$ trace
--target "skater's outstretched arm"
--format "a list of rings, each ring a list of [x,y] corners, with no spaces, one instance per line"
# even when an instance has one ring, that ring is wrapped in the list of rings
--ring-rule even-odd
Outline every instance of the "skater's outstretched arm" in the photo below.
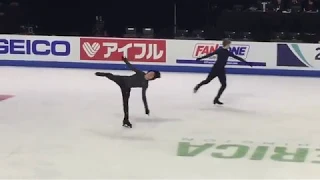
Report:
[[[215,50],[214,52],[204,55],[206,56],[199,57],[195,60],[199,60],[207,58],[212,56],[218,53],[219,49]]]
[[[147,101],[146,96],[146,92],[147,88],[142,88],[142,99],[144,104],[145,110],[145,112],[148,116],[149,114],[149,110]]]
[[[126,57],[122,57],[122,59],[125,63],[129,69],[137,73],[143,73],[143,72],[136,68],[130,63]]]
[[[233,54],[232,52],[228,52],[230,53],[229,57],[230,56],[233,58],[245,63],[249,65],[250,66],[252,66],[252,63],[248,62],[242,58]]]

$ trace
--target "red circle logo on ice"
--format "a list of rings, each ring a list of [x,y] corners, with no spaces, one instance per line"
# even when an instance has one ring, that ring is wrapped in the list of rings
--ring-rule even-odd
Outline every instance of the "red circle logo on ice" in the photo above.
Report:
[[[13,95],[1,95],[0,93],[0,101],[3,101],[8,99],[14,97]]]
[[[112,61],[121,61],[121,57],[124,56],[132,61],[139,62],[145,62],[166,63],[166,40],[144,39],[126,39],[104,38],[80,38],[80,60],[89,60]]]

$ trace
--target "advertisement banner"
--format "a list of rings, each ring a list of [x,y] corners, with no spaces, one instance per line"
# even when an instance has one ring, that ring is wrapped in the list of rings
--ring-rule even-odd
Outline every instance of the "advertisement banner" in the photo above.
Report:
[[[110,69],[127,69],[120,57],[125,56],[139,68],[143,70],[147,70],[151,67],[162,71],[177,72],[208,72],[218,58],[214,56],[196,62],[196,58],[200,57],[212,52],[221,47],[221,41],[201,40],[181,40],[149,39],[116,38],[94,37],[72,37],[50,36],[0,35],[0,66],[52,67],[73,68]],[[241,42],[233,41],[230,48],[232,53],[252,63],[253,68],[246,66],[248,65],[230,57],[227,64],[228,73],[247,74],[276,75],[320,76],[320,44],[282,43]]]
[[[285,43],[283,44],[279,43],[278,45],[277,43],[277,66],[282,68],[283,69],[293,69],[291,68],[297,69],[316,70],[320,70],[320,44],[297,44]]]
[[[131,60],[135,62],[165,63],[166,61],[167,48],[166,44],[166,40],[146,39],[126,39],[104,38],[80,38],[80,60],[105,61],[121,61],[121,57],[124,56]]]
[[[72,38],[52,36],[33,36],[11,35],[0,35],[0,59],[3,60],[53,60],[57,61],[60,60],[64,60],[74,58],[79,58],[78,51],[73,48],[76,42],[76,38]]]
[[[174,47],[181,47],[184,51],[176,51],[172,56],[175,60],[176,64],[191,66],[201,65],[212,66],[216,62],[217,56],[215,55],[211,57],[204,59],[200,61],[196,61],[196,58],[201,57],[209,53],[213,52],[217,49],[221,47],[221,41],[194,41],[174,40],[169,40],[168,45],[170,49]],[[249,62],[251,62],[253,66],[263,67],[272,66],[272,59],[276,58],[276,54],[274,50],[277,46],[273,44],[245,42],[233,42],[230,48],[231,52],[236,55],[243,58]],[[227,66],[236,67],[247,66],[247,64],[234,59],[231,56],[228,61]]]

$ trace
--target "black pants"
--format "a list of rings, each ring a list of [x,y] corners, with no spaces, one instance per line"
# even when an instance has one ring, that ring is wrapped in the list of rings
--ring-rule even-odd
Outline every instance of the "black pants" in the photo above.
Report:
[[[114,75],[110,73],[105,73],[105,76],[109,79],[113,81],[117,84],[118,84],[121,90],[123,102],[124,119],[123,122],[125,123],[129,123],[129,100],[130,96],[131,88],[126,87],[125,81],[123,76],[120,76]]]
[[[213,68],[207,77],[207,78],[197,85],[195,89],[197,90],[202,86],[209,83],[210,82],[216,77],[218,77],[219,80],[221,84],[221,86],[215,99],[219,99],[226,88],[227,85],[226,80],[226,74],[225,69],[215,69]]]

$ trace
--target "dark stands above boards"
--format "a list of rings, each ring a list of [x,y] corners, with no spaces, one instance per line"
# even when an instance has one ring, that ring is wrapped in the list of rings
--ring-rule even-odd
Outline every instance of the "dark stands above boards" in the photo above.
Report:
[[[2,0],[0,3],[0,33],[23,34],[56,35],[63,35],[115,37],[160,38],[191,39],[220,39],[227,37],[235,40],[248,41],[288,41],[319,42],[319,36],[320,24],[318,11],[319,7],[319,0],[215,0],[203,0],[199,1],[193,0],[144,1],[115,0],[107,1],[93,0],[89,1],[35,0]]]

